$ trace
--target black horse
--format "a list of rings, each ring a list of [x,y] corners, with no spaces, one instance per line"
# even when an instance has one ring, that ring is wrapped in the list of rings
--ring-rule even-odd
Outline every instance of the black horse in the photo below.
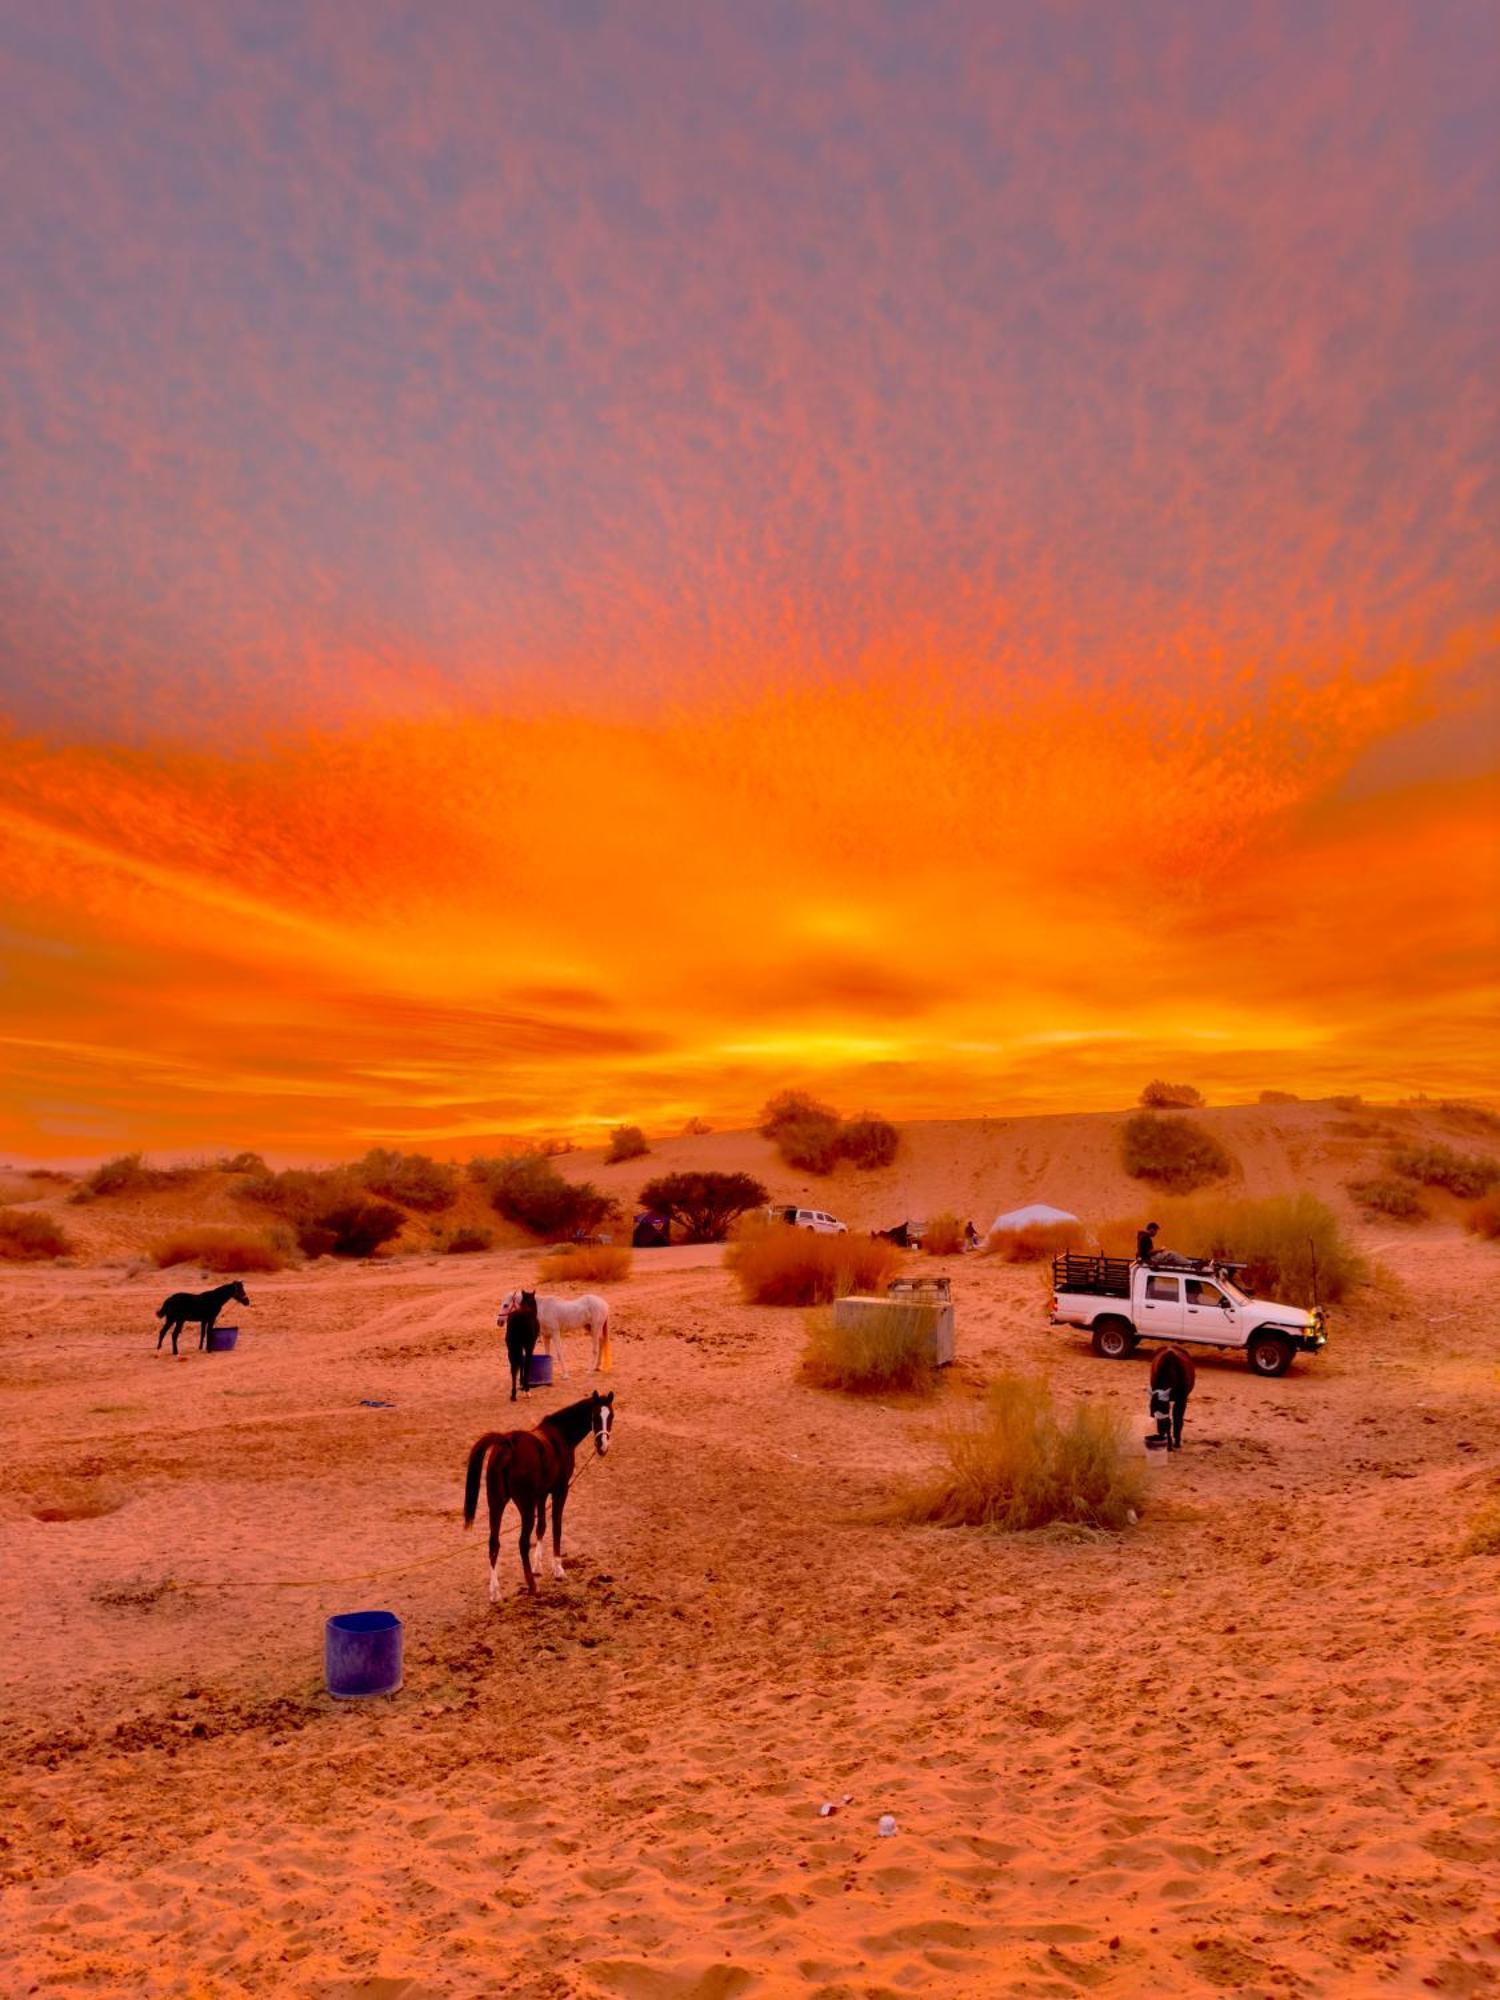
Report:
[[[1150,1401],[1151,1413],[1169,1449],[1181,1449],[1183,1422],[1188,1401],[1195,1384],[1195,1369],[1191,1358],[1179,1349],[1168,1347],[1155,1354],[1150,1368]]]
[[[552,1500],[553,1576],[560,1580],[565,1574],[561,1559],[562,1518],[578,1445],[592,1433],[596,1452],[602,1457],[610,1448],[615,1394],[597,1392],[548,1416],[532,1431],[482,1434],[471,1449],[466,1470],[464,1512],[465,1527],[472,1525],[477,1509],[481,1475],[485,1475],[489,1516],[489,1595],[491,1602],[499,1602],[498,1558],[500,1523],[506,1504],[514,1500],[520,1515],[520,1557],[527,1589],[535,1595],[536,1587],[529,1554],[534,1523],[538,1548],[545,1541],[547,1500]]]
[[[171,1295],[157,1310],[157,1316],[163,1323],[158,1337],[157,1352],[170,1330],[172,1341],[172,1354],[177,1355],[179,1335],[186,1323],[196,1322],[200,1325],[199,1348],[205,1347],[220,1312],[226,1303],[233,1300],[248,1307],[250,1303],[241,1281],[235,1280],[200,1295],[184,1292]]]
[[[518,1387],[529,1392],[531,1363],[539,1332],[535,1293],[521,1291],[521,1304],[506,1315],[505,1338],[511,1378],[511,1401],[516,1400]]]

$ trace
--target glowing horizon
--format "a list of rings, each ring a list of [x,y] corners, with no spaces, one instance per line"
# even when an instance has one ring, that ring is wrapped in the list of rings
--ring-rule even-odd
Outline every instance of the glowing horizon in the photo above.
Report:
[[[1225,25],[1167,3],[1149,24],[948,4],[923,16],[701,12],[658,34],[611,6],[411,16],[372,4],[354,35],[248,3],[164,8],[133,23],[87,1],[0,31],[0,88],[19,168],[0,258],[17,311],[0,337],[6,455],[21,494],[0,563],[7,615],[0,645],[0,1155],[46,1161],[135,1148],[330,1157],[378,1144],[477,1149],[491,1136],[746,1122],[785,1083],[897,1116],[1109,1108],[1161,1073],[1210,1094],[1492,1095],[1500,867],[1493,477],[1496,148],[1481,114],[1498,30],[1459,5],[1264,9]]]

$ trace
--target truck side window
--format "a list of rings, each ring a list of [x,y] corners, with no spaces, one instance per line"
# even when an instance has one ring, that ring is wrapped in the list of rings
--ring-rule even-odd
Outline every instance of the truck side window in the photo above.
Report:
[[[1176,1303],[1179,1297],[1178,1280],[1174,1277],[1157,1274],[1152,1274],[1147,1278],[1146,1295],[1149,1300],[1161,1302]]]
[[[1224,1294],[1213,1285],[1201,1280],[1189,1279],[1187,1283],[1187,1301],[1189,1305],[1200,1306],[1221,1306],[1225,1304]]]

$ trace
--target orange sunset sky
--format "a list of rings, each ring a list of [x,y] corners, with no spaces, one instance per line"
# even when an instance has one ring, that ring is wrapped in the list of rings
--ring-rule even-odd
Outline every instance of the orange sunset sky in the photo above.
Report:
[[[382,1143],[477,1151],[500,1136],[743,1121],[786,1082],[899,1116],[1122,1105],[1154,1074],[1190,1080],[1221,1100],[1260,1091],[1493,1094],[1500,860],[1496,525],[1500,14],[1466,3],[617,7],[58,3],[9,7],[1,24],[0,330],[0,1155],[36,1160],[256,1146],[278,1158],[329,1157]]]

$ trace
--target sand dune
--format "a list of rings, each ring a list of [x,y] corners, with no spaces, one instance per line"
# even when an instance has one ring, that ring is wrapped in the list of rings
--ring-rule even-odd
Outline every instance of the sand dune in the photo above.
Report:
[[[0,1385],[12,1447],[0,1483],[8,1775],[0,1986],[6,1993],[370,1996],[784,1996],[1485,1992],[1499,1982],[1495,1559],[1459,1555],[1464,1524],[1500,1480],[1500,1326],[1495,1255],[1442,1220],[1412,1232],[1364,1232],[1386,1275],[1337,1317],[1328,1354],[1269,1384],[1229,1360],[1204,1364],[1181,1458],[1151,1467],[1152,1505],[1130,1535],[1007,1538],[879,1525],[874,1504],[930,1458],[940,1414],[1017,1364],[1143,1418],[1143,1375],[1047,1328],[1039,1273],[957,1259],[960,1362],[934,1404],[859,1402],[794,1386],[799,1315],[744,1307],[713,1249],[644,1255],[616,1295],[617,1449],[580,1479],[569,1509],[570,1577],[489,1607],[481,1536],[458,1525],[462,1458],[477,1431],[509,1420],[493,1306],[535,1252],[324,1266],[254,1281],[234,1354],[159,1360],[150,1347],[162,1277],[131,1260],[6,1273],[0,1311]],[[835,1177],[851,1222],[1042,1195],[1096,1213],[1138,1205],[1114,1170],[1108,1120],[912,1127],[906,1156],[883,1177]],[[1337,1195],[1352,1142],[1325,1109],[1227,1112],[1249,1191],[1309,1183]],[[322,1619],[379,1603],[406,1621],[406,1689],[388,1702],[336,1705],[321,1690]],[[689,1145],[712,1165],[768,1163],[759,1138],[721,1134]],[[130,1232],[103,1202],[67,1213],[117,1246]],[[601,1178],[672,1164],[669,1148]]]

